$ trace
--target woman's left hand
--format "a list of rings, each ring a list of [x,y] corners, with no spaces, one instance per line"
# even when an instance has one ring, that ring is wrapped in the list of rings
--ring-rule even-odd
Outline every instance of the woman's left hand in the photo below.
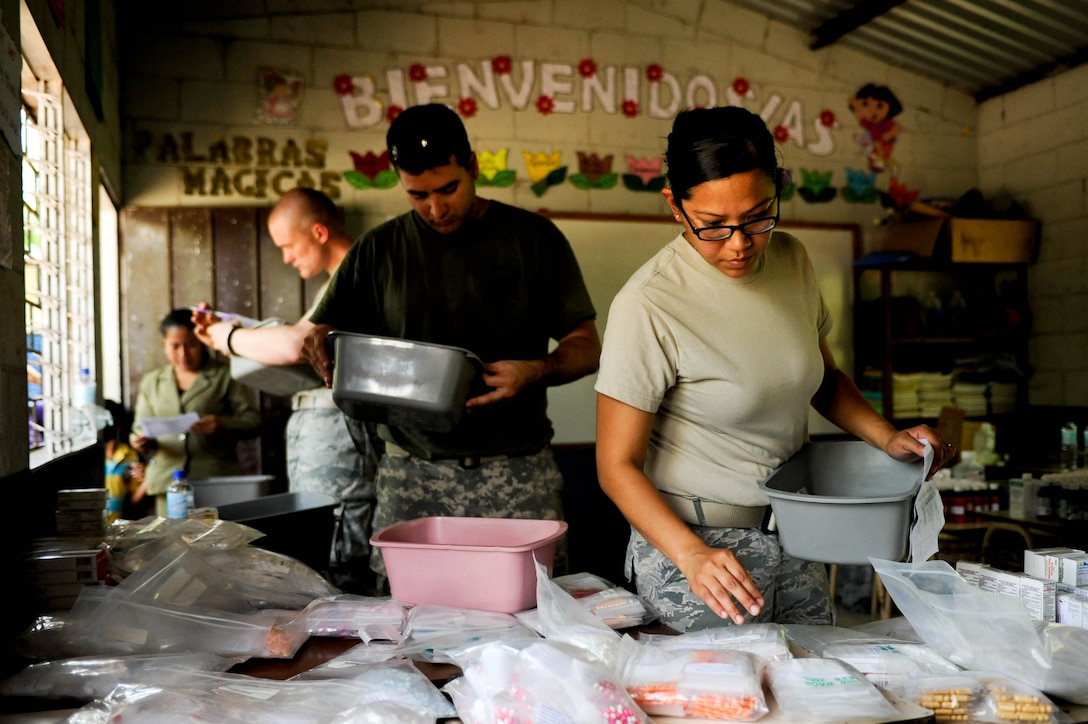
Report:
[[[935,473],[955,458],[957,451],[953,443],[946,443],[935,429],[927,425],[920,425],[903,430],[898,431],[890,438],[885,447],[885,452],[894,459],[905,462],[912,462],[922,457],[924,453],[923,440],[928,440],[933,448],[933,459],[931,468],[927,473],[926,480],[932,478]]]
[[[190,427],[190,431],[205,435],[211,435],[218,431],[222,426],[221,418],[215,415],[206,415],[202,417]]]

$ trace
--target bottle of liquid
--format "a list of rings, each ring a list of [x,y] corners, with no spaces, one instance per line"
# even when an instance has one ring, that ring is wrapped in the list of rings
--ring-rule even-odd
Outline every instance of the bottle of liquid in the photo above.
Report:
[[[973,438],[974,452],[974,457],[976,462],[983,467],[996,464],[998,460],[996,452],[996,430],[993,424],[988,422],[983,422]]]
[[[89,368],[84,367],[79,370],[79,375],[76,382],[73,387],[72,400],[72,405],[77,408],[84,409],[90,406],[94,406],[96,402],[97,388],[96,382],[94,378],[91,374]]]
[[[1076,471],[1078,463],[1078,428],[1075,422],[1068,422],[1061,429],[1061,445],[1060,468],[1063,471]]]
[[[190,511],[194,506],[195,489],[188,481],[184,470],[178,469],[173,472],[173,481],[167,490],[167,517],[172,519],[179,518],[187,518]]]

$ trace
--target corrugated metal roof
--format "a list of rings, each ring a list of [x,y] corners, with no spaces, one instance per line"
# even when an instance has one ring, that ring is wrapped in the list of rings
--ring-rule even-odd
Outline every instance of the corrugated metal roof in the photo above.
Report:
[[[731,0],[740,5],[812,34],[810,46],[815,50],[835,44],[846,46],[882,61],[948,84],[973,95],[979,102],[1088,61],[1088,0],[862,0],[856,3],[843,0]]]

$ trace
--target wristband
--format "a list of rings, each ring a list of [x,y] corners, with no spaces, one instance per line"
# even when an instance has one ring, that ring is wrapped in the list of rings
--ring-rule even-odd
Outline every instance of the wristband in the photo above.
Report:
[[[234,350],[231,343],[233,334],[241,327],[237,325],[233,325],[226,339],[226,346],[229,353],[233,356],[237,354]]]

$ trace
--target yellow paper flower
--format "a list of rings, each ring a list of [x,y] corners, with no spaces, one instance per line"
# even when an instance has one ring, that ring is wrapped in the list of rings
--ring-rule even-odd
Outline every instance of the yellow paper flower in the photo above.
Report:
[[[495,175],[499,172],[507,169],[508,149],[505,148],[493,153],[485,150],[478,151],[477,157],[480,174],[489,181],[494,180]]]
[[[561,166],[561,151],[556,151],[549,155],[542,152],[538,152],[534,154],[527,151],[522,152],[530,179],[532,183],[538,183],[546,179],[551,172],[557,169]]]

